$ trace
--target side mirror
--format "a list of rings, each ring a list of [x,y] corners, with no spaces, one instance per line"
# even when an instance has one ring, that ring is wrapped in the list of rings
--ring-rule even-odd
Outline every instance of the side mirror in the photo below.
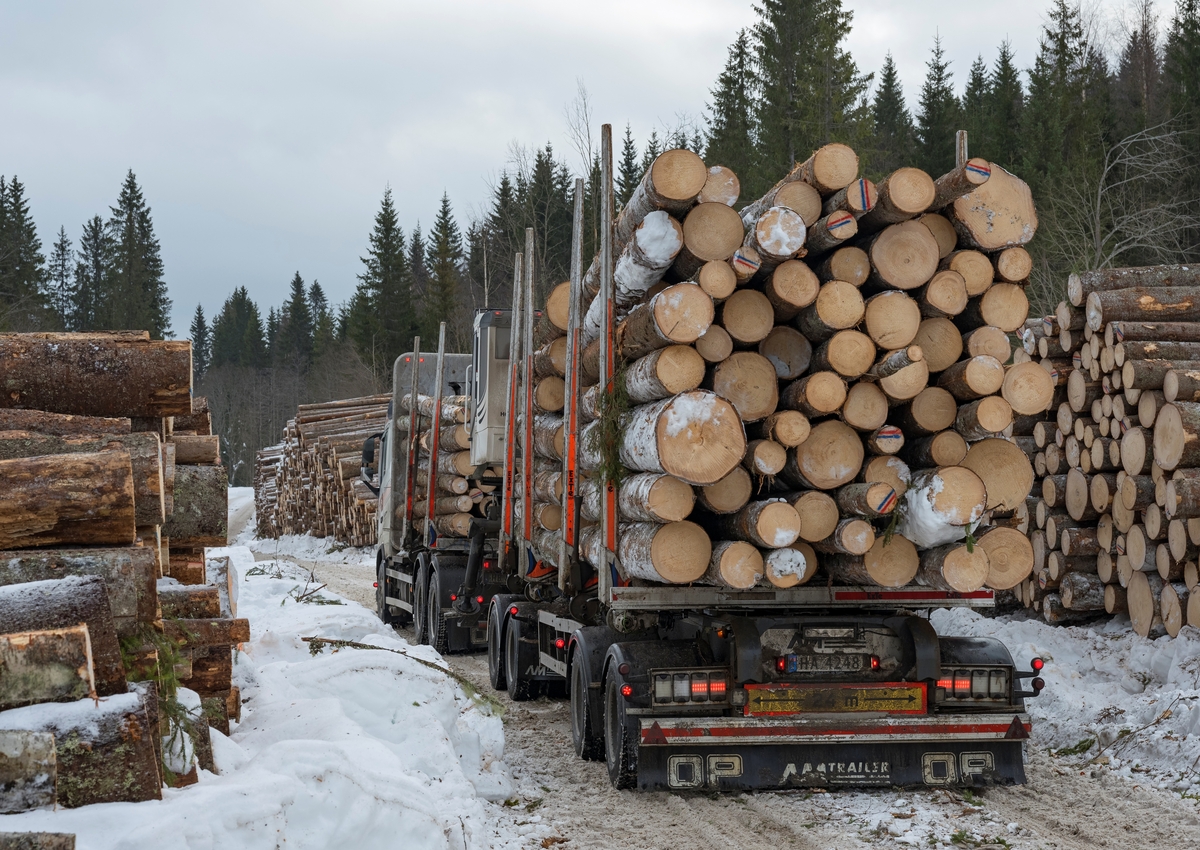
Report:
[[[375,465],[375,441],[383,436],[382,431],[369,437],[364,441],[363,446],[360,474],[361,479],[375,495],[379,495],[379,488],[373,485],[372,481],[373,477],[373,473],[372,469]]]

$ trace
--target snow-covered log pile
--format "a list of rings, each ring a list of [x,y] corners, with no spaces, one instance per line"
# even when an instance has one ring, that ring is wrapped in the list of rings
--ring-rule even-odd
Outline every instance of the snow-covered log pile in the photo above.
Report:
[[[205,547],[226,545],[228,487],[205,399],[192,399],[191,343],[151,340],[145,332],[75,334],[0,334],[0,516],[0,748],[7,766],[0,787],[0,813],[53,803],[69,806],[160,798],[162,781],[185,785],[195,774],[194,762],[174,757],[162,743],[189,738],[187,752],[205,752],[209,722],[225,727],[238,702],[229,677],[231,646],[248,638],[248,624],[216,605],[180,609],[169,604],[173,594],[216,597],[217,589],[206,587]],[[203,688],[213,703],[194,715],[179,709],[179,687]]]
[[[730,169],[707,165],[686,149],[665,152],[656,159],[614,224],[613,270],[614,372],[611,387],[600,387],[601,321],[608,306],[599,298],[600,258],[584,274],[580,366],[580,554],[597,565],[604,545],[599,524],[607,496],[596,483],[601,472],[615,484],[617,565],[623,580],[787,588],[813,580],[896,587],[914,584],[955,592],[1012,588],[1029,576],[1034,558],[1021,524],[1034,475],[1024,439],[1054,400],[1054,380],[1035,363],[1013,363],[1010,335],[1024,327],[1029,307],[1024,288],[1032,264],[1025,248],[1038,224],[1027,184],[995,164],[973,158],[937,180],[916,168],[900,168],[877,185],[859,176],[858,156],[844,144],[823,146],[762,197],[735,213]],[[560,559],[562,514],[557,490],[542,486],[531,497],[537,527],[530,536],[544,564]],[[533,441],[539,478],[558,474],[563,441]],[[550,364],[556,340],[540,339],[535,359]],[[544,412],[561,429],[558,411]]]
[[[254,479],[258,536],[276,538],[282,534],[309,534],[321,538],[329,537],[351,546],[373,545],[377,495],[360,479],[364,442],[382,431],[387,420],[390,395],[377,395],[325,402],[299,405],[296,417],[286,423],[281,444],[258,451]]]
[[[1021,601],[1051,622],[1069,622],[1093,615],[1128,613],[1134,631],[1143,636],[1177,635],[1183,625],[1200,626],[1197,557],[1200,535],[1200,341],[1200,267],[1156,266],[1091,271],[1069,277],[1068,300],[1059,304],[1054,316],[1028,323],[1022,348],[1055,378],[1057,406],[1053,420],[1039,423],[1034,431],[1035,468],[1041,479],[1040,497],[1032,502],[1034,519],[1029,532],[1035,553],[1036,573],[1019,588]]]

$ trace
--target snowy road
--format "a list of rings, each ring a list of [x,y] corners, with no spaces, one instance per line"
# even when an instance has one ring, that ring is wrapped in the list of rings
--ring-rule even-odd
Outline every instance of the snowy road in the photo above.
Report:
[[[530,830],[530,845],[582,849],[781,846],[800,848],[912,847],[1055,848],[1059,849],[1195,847],[1200,828],[1200,632],[1152,642],[1136,638],[1121,624],[1058,628],[1016,617],[987,618],[961,611],[938,625],[946,633],[998,635],[1022,660],[1037,652],[1050,658],[1047,693],[1035,704],[1035,739],[1028,749],[1027,786],[989,789],[966,797],[941,791],[797,792],[691,796],[613,791],[602,763],[579,762],[572,752],[568,703],[558,698],[512,704],[504,694],[505,761],[513,778],[514,796],[500,811],[512,831]],[[295,538],[282,541],[252,541],[258,559],[277,558],[308,568],[334,592],[373,608],[373,558],[368,550],[335,550],[323,541]],[[484,654],[449,656],[450,667],[490,694]],[[1091,736],[1110,745],[1097,761],[1098,743],[1079,755],[1051,756],[1050,747],[1067,747]]]

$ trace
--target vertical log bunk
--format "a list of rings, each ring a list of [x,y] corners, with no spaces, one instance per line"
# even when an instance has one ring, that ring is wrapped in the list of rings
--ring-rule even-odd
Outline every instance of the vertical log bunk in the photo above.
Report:
[[[1128,615],[1133,630],[1142,637],[1175,636],[1184,625],[1200,626],[1197,556],[1200,551],[1200,501],[1193,481],[1200,481],[1198,406],[1200,399],[1200,269],[1193,266],[1167,265],[1085,271],[1068,277],[1066,298],[1050,316],[1025,323],[1020,354],[1052,376],[1055,385],[1052,417],[1033,422],[1026,445],[1040,481],[1030,501],[1030,538],[1037,560],[1034,574],[1015,589],[1020,602],[1054,622],[1070,623],[1091,616]]]
[[[194,738],[196,752],[209,753],[208,724],[224,729],[240,715],[240,696],[231,681],[231,647],[250,638],[248,624],[208,577],[228,582],[228,565],[206,563],[205,548],[227,545],[228,483],[205,399],[192,397],[191,343],[151,340],[145,332],[75,334],[0,334],[0,378],[7,390],[0,399],[0,580],[0,734],[9,764],[25,766],[0,789],[0,813],[53,803],[69,806],[161,798],[161,784],[186,785],[196,780],[196,764],[173,775],[162,762],[162,740],[181,730]],[[205,713],[175,722],[176,686],[191,688],[201,696]],[[40,707],[50,701],[61,705],[51,713]]]
[[[546,449],[562,489],[514,490],[515,511],[536,518],[549,508],[552,524],[518,526],[537,564],[557,568],[523,573],[577,591],[594,587],[603,599],[613,584],[706,584],[735,589],[796,586],[812,580],[891,587],[917,584],[958,594],[1021,586],[1032,573],[1035,555],[1025,531],[1034,476],[1028,428],[1055,403],[1056,377],[1016,358],[1008,337],[1027,325],[1028,244],[1038,222],[1026,184],[997,165],[963,156],[957,168],[935,180],[917,169],[903,168],[876,186],[858,176],[858,156],[843,144],[826,145],[760,198],[729,217],[737,195],[709,199],[703,192],[710,167],[689,150],[666,151],[651,164],[626,208],[614,213],[605,179],[610,173],[611,142],[607,125],[603,137],[600,250],[583,274],[574,274],[568,316],[579,310],[579,328],[567,321],[565,440],[555,445],[533,438],[531,455]],[[513,369],[519,395],[536,381],[528,369]],[[526,296],[534,290],[526,268]]]

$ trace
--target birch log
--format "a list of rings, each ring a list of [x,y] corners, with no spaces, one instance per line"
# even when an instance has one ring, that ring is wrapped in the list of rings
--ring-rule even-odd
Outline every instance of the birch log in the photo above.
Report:
[[[733,405],[712,393],[697,390],[646,405],[630,412],[623,420],[619,460],[630,469],[647,472],[665,472],[695,486],[704,486],[716,483],[738,465],[744,455],[746,442],[743,426]]]

